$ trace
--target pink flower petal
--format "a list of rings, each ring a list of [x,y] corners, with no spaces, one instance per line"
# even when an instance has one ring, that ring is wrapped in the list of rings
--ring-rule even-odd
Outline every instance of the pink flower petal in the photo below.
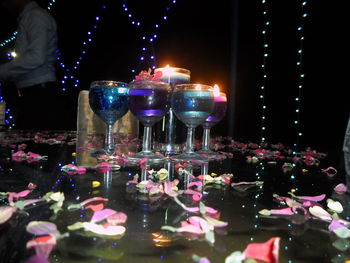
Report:
[[[339,184],[334,187],[334,191],[339,194],[342,194],[346,192],[347,191],[347,187],[342,183]]]
[[[347,227],[343,225],[340,221],[333,219],[328,227],[328,228],[330,231],[334,231],[335,229]]]
[[[199,225],[200,227],[204,233],[208,232],[212,230],[214,230],[210,226],[207,221],[200,217],[192,216],[188,218],[188,220],[190,224],[198,227]]]
[[[27,242],[27,249],[34,248],[37,256],[48,258],[53,248],[56,244],[56,239],[54,236],[48,235],[50,236],[39,237],[34,239]]]
[[[27,263],[50,263],[46,258],[41,256],[40,256],[37,255],[33,256],[26,261],[24,262]]]
[[[125,234],[126,228],[122,226],[110,226],[106,227],[106,228],[100,225],[92,223],[86,222],[84,222],[83,225],[85,229],[94,233],[98,234],[112,236]]]
[[[294,213],[291,207],[287,207],[289,208],[275,209],[271,209],[270,212],[271,214],[280,215],[293,215]]]
[[[28,152],[27,157],[29,158],[40,159],[42,156],[38,154],[30,152]]]
[[[0,225],[8,221],[17,210],[17,208],[13,206],[1,206],[0,209]]]
[[[328,175],[326,176],[332,177],[336,175],[337,174],[337,170],[333,167],[329,166],[331,167],[329,167],[326,169],[322,169],[320,170]]]
[[[17,157],[21,158],[25,158],[27,156],[25,152],[23,151],[18,151],[12,154],[12,158]]]
[[[86,172],[86,168],[82,167],[77,167],[76,171],[77,171],[78,174],[85,174]]]
[[[174,181],[170,182],[164,182],[163,187],[164,185],[164,193],[168,195],[168,196],[175,197],[179,195],[176,189],[177,189],[177,185],[179,182],[176,178]]]
[[[204,234],[204,232],[199,226],[195,226],[190,224],[188,225],[177,228],[177,232],[184,232],[196,234]]]
[[[118,212],[112,209],[107,209],[109,208],[98,211],[94,212],[92,219],[91,217],[91,222],[98,222]]]
[[[11,204],[13,204],[13,201],[16,200],[20,198],[26,197],[30,192],[31,194],[31,190],[25,190],[17,193],[13,192],[9,192],[8,198],[8,202]]]
[[[95,168],[112,168],[112,164],[107,162],[103,162],[95,166]]]
[[[267,263],[278,263],[279,261],[279,246],[280,238],[278,237],[273,237],[266,242],[264,243],[252,243],[247,246],[244,252],[246,258],[251,258],[255,259],[260,260]]]
[[[117,225],[124,224],[127,220],[127,215],[125,213],[121,212],[117,212],[117,213],[111,215],[107,217],[107,221],[112,225]]]
[[[324,194],[320,194],[322,195],[314,196],[295,196],[296,198],[304,200],[313,201],[319,202],[320,201],[325,200],[323,199],[327,196]]]
[[[83,207],[90,203],[95,202],[102,202],[107,203],[108,199],[101,197],[94,197],[89,199],[88,199],[81,202],[80,205]]]

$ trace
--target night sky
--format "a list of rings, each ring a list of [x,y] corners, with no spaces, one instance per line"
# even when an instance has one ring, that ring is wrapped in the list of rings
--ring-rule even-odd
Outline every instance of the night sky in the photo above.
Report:
[[[260,137],[261,101],[259,97],[262,78],[263,41],[261,31],[263,27],[262,1],[250,0],[246,1],[226,0],[210,1],[188,0],[177,0],[175,5],[166,0],[140,1],[104,1],[107,8],[99,10],[103,1],[91,0],[87,1],[79,0],[57,0],[52,12],[57,21],[59,32],[59,48],[63,60],[69,66],[78,57],[81,50],[83,38],[94,23],[97,15],[101,17],[91,43],[87,48],[87,52],[76,75],[80,80],[80,87],[74,88],[72,84],[68,85],[67,97],[71,102],[72,116],[75,116],[77,95],[81,89],[88,89],[91,81],[99,79],[112,79],[127,82],[131,81],[135,74],[130,70],[146,70],[152,65],[146,62],[140,64],[141,46],[148,48],[145,57],[155,54],[155,65],[160,67],[167,65],[191,69],[191,81],[207,84],[219,84],[222,90],[230,94],[230,112],[222,122],[212,129],[213,135],[230,135],[239,140],[258,142]],[[300,131],[304,133],[300,144],[313,148],[340,151],[349,114],[349,101],[344,94],[346,89],[345,74],[341,73],[339,59],[344,56],[342,47],[343,39],[342,30],[345,26],[342,16],[333,16],[336,9],[325,1],[308,1],[305,10],[308,15],[303,27],[305,39],[303,44],[303,71],[305,75],[301,99]],[[295,100],[298,90],[297,51],[300,45],[297,28],[299,22],[301,1],[289,0],[284,1],[270,0],[267,5],[270,24],[268,30],[269,55],[267,61],[266,98],[266,139],[273,143],[281,142],[289,145],[295,142],[296,132],[294,123],[296,105]],[[15,28],[15,21],[1,12],[0,19],[0,41],[6,39]],[[143,35],[150,36],[156,23],[160,25],[155,41],[150,45],[140,39]],[[126,3],[133,16],[142,23],[142,29],[131,24],[131,20],[123,10],[122,3]],[[9,47],[0,48],[1,59]],[[168,5],[167,20],[162,19],[165,9]],[[58,74],[61,80],[63,72],[59,69]],[[238,3],[238,9],[234,9],[234,3]],[[11,91],[3,91],[10,96]]]

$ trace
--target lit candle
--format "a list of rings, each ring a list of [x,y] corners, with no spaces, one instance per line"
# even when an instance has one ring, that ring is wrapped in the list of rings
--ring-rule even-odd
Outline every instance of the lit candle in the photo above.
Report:
[[[227,102],[227,98],[225,93],[224,92],[220,92],[219,86],[216,83],[214,86],[214,102]]]
[[[161,81],[170,83],[173,88],[176,84],[182,84],[189,83],[190,81],[190,71],[186,69],[174,67],[170,67],[168,64],[166,67],[160,68],[155,69],[155,72],[162,72],[162,76],[160,78]]]

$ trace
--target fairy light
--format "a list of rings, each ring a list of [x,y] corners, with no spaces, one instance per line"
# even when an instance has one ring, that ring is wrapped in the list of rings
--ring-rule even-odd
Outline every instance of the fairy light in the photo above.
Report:
[[[151,27],[152,31],[146,34],[143,28],[144,23],[133,14],[127,4],[127,0],[122,0],[122,9],[125,13],[129,20],[131,24],[141,31],[139,37],[143,45],[139,48],[138,62],[137,66],[131,69],[131,73],[136,73],[140,67],[146,68],[151,67],[149,68],[156,69],[156,58],[153,47],[154,43],[158,38],[158,33],[162,24],[167,21],[169,17],[169,13],[174,5],[176,4],[177,0],[170,0],[163,13],[160,17],[160,21],[156,23]]]
[[[15,32],[13,32],[11,37],[7,39],[0,43],[0,47],[3,47],[15,40],[16,36],[18,33],[16,30]]]
[[[59,50],[57,53],[57,58],[58,64],[61,68],[63,72],[63,75],[59,82],[62,91],[66,91],[68,85],[72,85],[76,88],[79,86],[80,82],[76,75],[81,65],[83,60],[87,53],[89,47],[93,42],[93,38],[94,34],[98,28],[98,24],[101,23],[102,18],[104,14],[104,10],[107,8],[106,4],[107,0],[105,0],[103,4],[101,5],[97,15],[93,18],[94,24],[90,26],[85,35],[81,43],[81,47],[79,52],[77,56],[69,66],[63,61],[62,54]]]
[[[298,75],[297,91],[297,97],[295,97],[295,103],[296,107],[295,111],[296,117],[293,123],[295,125],[296,129],[296,139],[294,145],[294,149],[293,154],[295,155],[298,150],[301,136],[303,135],[300,127],[301,103],[301,98],[304,80],[305,75],[303,71],[303,50],[304,34],[303,30],[304,22],[307,16],[307,14],[305,11],[306,6],[308,1],[302,0],[300,2],[300,18],[299,23],[297,26],[297,32],[299,39],[299,46],[297,50],[297,63],[296,63]]]
[[[16,31],[12,33],[12,36],[0,43],[0,47],[3,47],[15,40],[16,37],[18,33],[17,31]],[[50,11],[56,1],[57,0],[51,0],[48,4],[46,8],[49,12]]]
[[[268,34],[268,30],[270,23],[268,19],[266,0],[262,0],[262,4],[263,24],[261,34],[262,34],[263,42],[263,57],[261,66],[262,76],[262,83],[260,87],[260,96],[262,108],[261,121],[261,130],[260,132],[261,136],[260,141],[262,145],[265,142],[266,138],[266,100],[265,101],[266,92],[265,87],[266,89],[267,73],[267,59],[269,55],[268,51],[269,49],[267,34]]]

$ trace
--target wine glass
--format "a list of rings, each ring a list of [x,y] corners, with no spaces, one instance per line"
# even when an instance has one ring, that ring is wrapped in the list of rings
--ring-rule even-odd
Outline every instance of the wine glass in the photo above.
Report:
[[[187,138],[186,143],[185,152],[179,155],[175,155],[174,158],[176,160],[180,160],[207,161],[208,159],[194,152],[194,133],[195,127],[202,124],[206,119],[212,113],[214,106],[214,96],[213,89],[211,86],[199,84],[180,84],[175,86],[175,88],[172,93],[171,102],[171,106],[174,112],[178,119],[182,121],[187,127]]]
[[[115,150],[113,132],[112,130],[114,123],[126,114],[129,108],[129,98],[128,94],[129,90],[129,85],[126,83],[116,81],[102,80],[100,81],[95,81],[90,84],[89,98],[89,102],[90,106],[94,113],[102,119],[107,125],[105,144],[104,150],[94,153],[94,155],[105,154],[113,154]]]
[[[202,125],[203,129],[202,147],[203,148],[195,153],[202,154],[206,154],[209,159],[213,159],[217,156],[222,156],[224,159],[224,155],[222,155],[218,154],[211,150],[210,149],[210,129],[223,119],[225,115],[227,107],[227,99],[226,94],[215,89],[215,86],[214,89],[214,109],[210,116],[206,119]]]
[[[133,158],[140,159],[147,158],[151,162],[160,162],[165,161],[165,157],[152,152],[151,147],[151,142],[152,126],[157,122],[161,120],[168,110],[169,106],[168,97],[171,89],[169,84],[167,83],[156,81],[143,80],[141,81],[135,81],[130,84],[129,99],[130,97],[130,110],[139,120],[144,126],[144,130],[142,151],[136,154]]]

